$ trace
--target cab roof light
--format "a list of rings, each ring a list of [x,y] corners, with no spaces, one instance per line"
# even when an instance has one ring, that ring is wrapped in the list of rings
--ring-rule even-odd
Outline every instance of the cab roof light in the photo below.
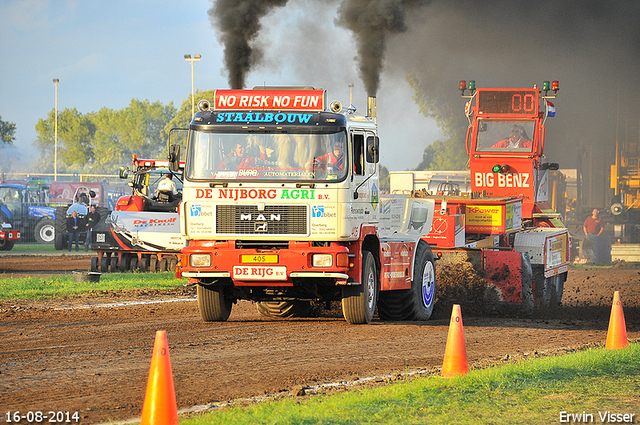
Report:
[[[551,88],[555,92],[557,92],[559,89],[559,81],[552,81]]]
[[[497,164],[492,167],[492,171],[493,173],[497,173],[500,172],[501,168],[501,165],[499,164]]]
[[[550,82],[548,81],[544,81],[543,84],[542,90],[546,92],[547,91],[550,89]]]
[[[475,80],[469,80],[468,91],[469,89],[470,93],[469,97],[473,97],[474,94],[476,90],[476,87]],[[459,84],[459,88],[463,97],[467,97],[465,95],[465,91],[467,88],[467,84],[465,80],[460,80]]]

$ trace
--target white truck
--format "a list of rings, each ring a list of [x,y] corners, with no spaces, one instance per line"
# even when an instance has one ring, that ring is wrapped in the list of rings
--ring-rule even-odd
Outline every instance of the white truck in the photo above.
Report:
[[[217,90],[211,102],[201,101],[190,125],[185,162],[183,197],[179,210],[181,232],[189,244],[182,250],[181,271],[191,285],[197,285],[199,311],[204,321],[226,321],[236,300],[256,301],[258,311],[265,315],[286,316],[303,313],[310,303],[340,301],[345,319],[352,324],[370,323],[377,305],[381,319],[427,320],[432,314],[435,296],[435,264],[429,245],[422,238],[430,231],[435,201],[402,195],[382,195],[379,188],[378,140],[374,98],[369,98],[368,116],[359,116],[351,106],[345,110],[338,101],[327,105],[325,91],[311,88],[256,88],[252,90]],[[179,153],[172,158],[172,169],[178,169]]]

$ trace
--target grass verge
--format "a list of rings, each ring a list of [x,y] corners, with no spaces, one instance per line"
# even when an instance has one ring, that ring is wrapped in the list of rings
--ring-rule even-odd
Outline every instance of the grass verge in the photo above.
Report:
[[[25,300],[32,300],[78,296],[98,293],[102,291],[110,291],[144,289],[171,289],[181,287],[187,279],[175,279],[175,272],[163,272],[159,273],[124,273],[102,274],[99,282],[75,282],[71,274],[42,277],[37,276],[23,277],[4,277],[0,274],[0,300],[10,300],[14,301]]]
[[[634,343],[625,349],[615,350],[596,348],[561,356],[540,358],[492,368],[471,371],[468,375],[447,379],[438,377],[422,378],[376,388],[350,391],[330,396],[322,395],[303,400],[291,398],[247,406],[237,406],[182,420],[180,425],[229,424],[474,424],[513,424],[594,423],[623,422],[624,416],[602,417],[607,414],[626,414],[633,424],[640,422],[640,344]]]

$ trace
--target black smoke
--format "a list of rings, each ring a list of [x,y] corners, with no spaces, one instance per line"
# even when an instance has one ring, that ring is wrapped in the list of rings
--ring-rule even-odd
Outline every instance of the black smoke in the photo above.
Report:
[[[407,32],[406,19],[406,13],[413,8],[426,5],[428,0],[344,0],[339,7],[336,24],[350,30],[356,37],[360,75],[368,95],[377,95],[384,61],[388,35]]]
[[[246,76],[254,64],[259,62],[261,54],[260,50],[251,44],[258,35],[261,28],[260,19],[276,7],[286,5],[288,0],[215,0],[208,12],[213,25],[218,31],[219,38],[224,47],[224,58],[225,66],[228,72],[228,80],[230,88],[239,89],[244,88]]]

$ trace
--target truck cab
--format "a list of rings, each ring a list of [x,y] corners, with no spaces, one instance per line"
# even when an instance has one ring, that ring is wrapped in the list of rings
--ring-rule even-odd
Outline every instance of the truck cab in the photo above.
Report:
[[[549,163],[544,153],[545,128],[544,123],[548,116],[555,113],[553,105],[547,99],[555,98],[555,93],[559,90],[558,82],[554,81],[552,87],[545,81],[542,91],[536,87],[520,89],[494,88],[475,88],[475,82],[471,81],[468,88],[465,81],[461,81],[460,86],[463,96],[469,99],[465,109],[469,122],[467,137],[467,150],[470,157],[471,187],[472,192],[486,196],[523,198],[522,207],[522,218],[537,226],[563,227],[558,220],[559,216],[553,212],[549,203],[549,171],[558,169],[558,163]],[[555,220],[555,224],[551,225],[550,220]]]

